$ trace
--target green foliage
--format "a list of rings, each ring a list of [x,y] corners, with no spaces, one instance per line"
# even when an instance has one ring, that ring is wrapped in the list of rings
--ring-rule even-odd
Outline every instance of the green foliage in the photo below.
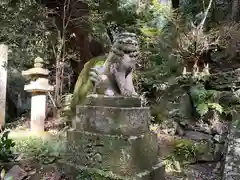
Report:
[[[0,42],[8,45],[11,53],[9,53],[9,67],[22,68],[25,66],[33,65],[32,64],[33,59],[39,56],[48,61],[52,55],[52,47],[48,48],[50,47],[49,40],[52,34],[55,34],[55,31],[49,31],[48,28],[51,24],[47,18],[43,8],[38,5],[35,0],[22,1],[8,0],[1,0],[0,13],[0,21],[1,25],[0,34]]]
[[[174,12],[169,8],[168,4],[159,1],[153,0],[152,3],[146,6],[140,17],[140,27],[141,37],[140,35],[141,43],[141,49],[142,55],[141,60],[142,68],[138,72],[138,80],[141,91],[147,92],[147,97],[151,97],[156,99],[161,93],[162,89],[162,84],[167,81],[171,81],[173,77],[180,75],[181,71],[181,67],[176,57],[172,55],[172,51],[175,46],[175,42],[177,37],[176,30],[176,26],[173,22],[174,16]]]
[[[218,99],[219,95],[217,91],[213,90],[207,90],[205,89],[203,84],[199,84],[194,86],[190,89],[190,94],[192,98],[194,104],[198,113],[202,116],[203,116],[211,109],[213,109],[219,112],[220,114],[223,113],[223,107],[218,103]]]
[[[90,180],[88,179],[95,180],[119,180],[123,178],[121,176],[121,178],[117,175],[116,175],[111,172],[103,172],[102,170],[94,169],[96,170],[91,171],[93,170],[81,170],[78,175],[76,179],[79,180]]]
[[[153,104],[151,107],[150,111],[151,113],[152,119],[153,121],[161,124],[162,123],[165,121],[169,121],[168,118],[168,113],[165,108],[167,107],[165,106],[164,105],[167,105],[165,104],[163,105],[161,106],[157,104]]]
[[[90,12],[89,20],[93,31],[89,32],[91,37],[98,37],[102,44],[109,46],[109,39],[117,33],[123,31],[131,31],[137,33],[141,42],[141,51],[142,57],[138,59],[141,66],[136,74],[136,79],[138,87],[138,91],[147,92],[147,96],[156,99],[161,95],[163,81],[171,81],[182,72],[182,61],[192,59],[193,54],[201,54],[207,44],[211,43],[217,33],[207,30],[212,28],[208,22],[203,34],[199,34],[197,50],[193,43],[196,37],[193,37],[191,22],[197,22],[202,19],[202,15],[208,5],[208,1],[185,1],[181,3],[180,8],[175,13],[165,1],[153,0],[146,1],[130,0],[106,0],[104,1],[91,0],[87,1]],[[40,7],[35,0],[20,1],[10,0],[1,0],[0,5],[0,20],[1,24],[0,35],[0,41],[9,45],[11,52],[9,56],[9,66],[14,67],[20,67],[32,65],[32,61],[36,56],[40,56],[46,61],[54,59],[53,51],[58,52],[57,47],[60,43],[59,36],[52,18],[50,17],[53,12],[48,13],[47,9]],[[86,75],[89,71],[89,67],[80,73],[73,95],[72,107],[82,101],[88,92],[92,85]],[[226,2],[215,2],[213,11],[209,13],[208,20],[212,22],[217,16],[213,14],[227,9],[227,5],[231,1],[227,0]],[[211,108],[217,109],[221,113],[221,106],[217,105],[215,101],[206,103],[197,103],[198,112],[203,115]],[[79,57],[73,52],[66,50],[66,56],[73,58]],[[92,66],[92,62],[85,65]],[[223,16],[223,12],[217,15]],[[66,39],[66,45],[70,42]]]
[[[143,71],[140,72],[138,77],[141,85],[141,90],[148,92],[148,97],[155,97],[155,100],[161,93],[161,88],[159,88],[164,81],[168,83],[168,81],[177,76],[179,76],[183,69],[183,66],[189,66],[188,61],[192,62],[201,58],[204,52],[217,46],[222,46],[222,42],[218,39],[220,26],[209,27],[212,22],[211,16],[213,12],[215,12],[216,6],[212,6],[203,27],[198,29],[194,28],[193,24],[198,25],[202,19],[208,5],[209,1],[202,1],[199,0],[195,1],[186,1],[181,3],[179,9],[174,12],[165,8],[164,12],[160,2],[155,0],[151,8],[147,8],[146,12],[149,12],[148,17],[144,19],[145,21],[144,26],[142,26],[141,31],[144,36],[142,37],[143,61],[144,66]],[[206,106],[202,104],[199,108],[203,108],[202,112],[206,111],[206,107],[210,107],[216,108],[221,111],[219,106],[210,104]],[[155,21],[162,22],[161,26],[156,23],[150,23]],[[215,54],[215,52],[211,50],[211,55]],[[156,13],[159,15],[155,17]],[[153,10],[153,13],[149,10]]]
[[[8,136],[10,132],[11,131],[6,131],[2,134],[0,144],[0,160],[3,161],[8,161],[12,159],[13,157],[12,149],[15,145],[15,141],[14,143],[13,140],[8,137]]]
[[[105,32],[108,28],[116,32],[127,31],[133,31],[137,29],[136,27],[138,19],[137,14],[137,4],[136,0],[130,0],[126,1],[120,0],[110,0],[102,1],[91,0],[89,3],[91,11],[91,17],[90,17],[93,28],[93,30],[100,30],[100,32]]]
[[[17,140],[16,141],[16,145],[14,149],[17,153],[20,153],[24,155],[24,158],[32,158],[44,164],[49,164],[54,162],[58,159],[59,159],[61,154],[64,150],[65,147],[64,142],[66,142],[62,139],[55,138],[51,139],[45,139],[38,137],[30,137],[32,136],[23,139]]]
[[[76,180],[90,180],[88,179],[95,180],[112,180],[109,178],[107,178],[98,174],[92,173],[86,171],[82,171],[77,177]]]

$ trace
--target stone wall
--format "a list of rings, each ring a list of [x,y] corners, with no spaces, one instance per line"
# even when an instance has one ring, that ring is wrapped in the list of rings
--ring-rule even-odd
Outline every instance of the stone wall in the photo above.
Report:
[[[228,137],[228,145],[225,157],[225,163],[222,174],[223,175],[222,179],[225,180],[236,180],[240,179],[240,113],[239,115],[240,109],[239,109],[235,115],[234,113],[232,124],[231,122],[230,127],[230,131]]]
[[[154,114],[155,118],[160,124],[160,133],[168,134],[180,137],[181,138],[188,139],[194,142],[204,142],[208,144],[208,147],[204,153],[196,159],[196,164],[200,161],[206,164],[210,164],[215,163],[215,168],[212,172],[211,176],[206,179],[213,179],[221,176],[225,179],[239,179],[239,171],[240,159],[237,154],[239,150],[239,145],[238,140],[240,136],[240,133],[236,125],[240,116],[238,113],[240,109],[235,107],[240,105],[239,91],[240,87],[240,81],[239,77],[240,73],[240,69],[235,69],[237,70],[222,73],[212,74],[207,81],[201,82],[205,87],[206,90],[215,90],[218,95],[218,103],[226,109],[231,110],[237,110],[234,112],[226,111],[221,114],[215,110],[210,110],[202,117],[197,113],[192,101],[192,98],[189,91],[191,87],[195,86],[196,82],[190,77],[179,77],[175,83],[163,92]],[[159,114],[155,113],[159,111]],[[226,158],[226,164],[224,163]]]
[[[236,69],[236,70],[223,73],[219,73],[212,76],[210,79],[209,83],[210,87],[217,89],[222,92],[222,101],[220,102],[224,103],[233,110],[232,115],[231,121],[229,123],[229,131],[227,141],[228,139],[228,145],[224,151],[224,158],[222,162],[223,166],[222,171],[222,179],[225,180],[236,180],[240,178],[240,155],[239,157],[240,147],[239,141],[240,135],[240,128],[239,124],[240,116],[240,105],[240,98],[239,93],[240,85],[240,81],[239,77],[240,73],[240,69]]]

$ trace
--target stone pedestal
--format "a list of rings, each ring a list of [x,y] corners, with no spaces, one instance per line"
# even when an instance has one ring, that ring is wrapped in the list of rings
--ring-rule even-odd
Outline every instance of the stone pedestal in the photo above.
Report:
[[[53,86],[49,85],[47,75],[48,77],[49,72],[48,70],[43,68],[43,60],[40,58],[36,58],[35,61],[34,68],[32,68],[26,71],[23,71],[22,74],[24,76],[28,79],[30,79],[30,83],[24,86],[24,90],[32,93],[31,104],[31,131],[35,132],[44,131],[44,124],[46,117],[47,96],[48,91],[53,91]]]
[[[107,176],[112,175],[111,177],[118,177],[118,179],[157,180],[163,180],[165,171],[163,163],[158,160],[157,156],[158,152],[157,137],[149,131],[149,121],[150,119],[149,108],[145,107],[140,107],[141,103],[140,99],[129,97],[110,97],[100,95],[96,96],[89,96],[83,105],[76,106],[76,118],[73,122],[73,129],[67,132],[67,150],[65,158],[65,165],[77,167],[87,169]]]

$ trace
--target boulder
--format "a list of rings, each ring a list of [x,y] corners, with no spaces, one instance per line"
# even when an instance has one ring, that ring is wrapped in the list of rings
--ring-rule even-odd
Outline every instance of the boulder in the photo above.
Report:
[[[190,139],[198,141],[204,140],[211,141],[212,137],[212,135],[206,134],[201,132],[195,131],[191,131],[187,130],[189,131],[185,131],[185,137],[189,138]]]

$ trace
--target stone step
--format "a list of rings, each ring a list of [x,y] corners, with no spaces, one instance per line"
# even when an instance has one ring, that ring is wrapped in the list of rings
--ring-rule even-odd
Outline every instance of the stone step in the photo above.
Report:
[[[76,111],[76,118],[73,122],[73,128],[77,130],[92,132],[100,133],[104,134],[135,135],[142,134],[149,131],[150,112],[148,107],[136,107],[128,108],[114,107],[92,106],[77,106]]]
[[[115,96],[108,96],[95,94],[91,94],[90,96],[89,94],[83,103],[84,105],[97,106],[102,106],[119,107],[141,107],[141,99],[137,97],[133,97]]]
[[[91,179],[90,175],[94,176],[92,177],[101,176],[101,179],[105,178],[108,180],[165,180],[165,165],[163,161],[159,160],[159,162],[148,170],[135,174],[137,175],[131,176],[121,176],[114,174],[110,171],[106,171],[94,168],[87,168],[83,166],[77,166],[64,160],[61,160],[57,162],[59,172],[63,172],[69,176],[73,179],[79,178],[79,174],[81,174],[84,172],[89,172],[90,176],[88,177]]]
[[[68,141],[67,146],[66,155],[64,159],[69,163],[73,164],[77,166],[85,166],[89,168],[95,168],[103,170],[110,171],[121,176],[132,176],[138,173],[149,170],[158,163],[158,157],[157,159],[158,151],[157,138],[156,134],[149,133],[139,136],[122,136],[104,135],[93,133],[71,130],[67,131],[67,137]]]

